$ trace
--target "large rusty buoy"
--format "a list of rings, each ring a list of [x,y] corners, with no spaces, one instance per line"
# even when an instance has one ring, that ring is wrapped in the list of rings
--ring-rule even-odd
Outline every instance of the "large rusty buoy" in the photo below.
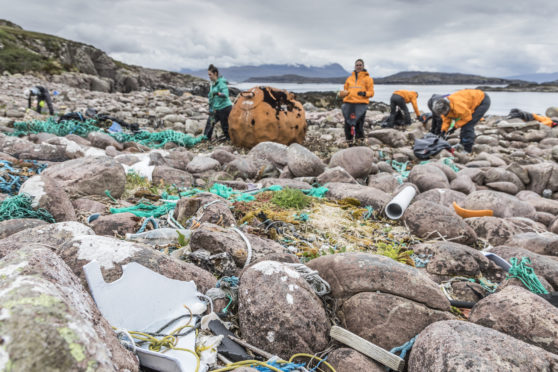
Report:
[[[307,128],[304,107],[294,99],[294,93],[270,87],[255,87],[239,94],[229,116],[229,133],[233,144],[250,148],[261,142],[270,141],[288,145],[292,143],[303,143]]]

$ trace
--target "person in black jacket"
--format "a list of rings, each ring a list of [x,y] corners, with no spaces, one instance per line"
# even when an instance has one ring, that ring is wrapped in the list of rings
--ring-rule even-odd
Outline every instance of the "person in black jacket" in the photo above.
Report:
[[[31,108],[32,102],[33,97],[37,96],[37,104],[36,111],[40,114],[45,103],[48,107],[50,115],[54,115],[54,111],[50,95],[47,89],[41,86],[36,86],[34,87],[25,91],[25,93],[28,99],[28,108]]]

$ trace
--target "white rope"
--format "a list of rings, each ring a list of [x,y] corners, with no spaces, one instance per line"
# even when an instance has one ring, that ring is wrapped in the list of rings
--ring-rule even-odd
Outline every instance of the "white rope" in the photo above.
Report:
[[[131,350],[135,355],[137,348],[135,342],[133,338],[129,333],[128,330],[121,328],[119,328],[115,330],[116,334],[118,335],[122,334],[126,336],[130,342],[131,343],[127,344],[133,350]],[[120,340],[123,341],[125,340]]]
[[[245,269],[249,264],[251,260],[252,256],[252,248],[250,242],[241,230],[235,227],[231,227],[231,229],[237,232],[241,237],[244,241],[247,247],[247,257],[244,266]]]
[[[209,302],[210,306],[211,313],[213,313],[214,312],[213,301],[210,297],[200,293],[196,296],[206,299]]]
[[[303,264],[291,263],[286,265],[293,268],[302,275],[305,280],[307,281],[318,296],[322,296],[331,292],[331,288],[328,282],[323,279],[319,275],[318,271],[312,270],[307,266]]]

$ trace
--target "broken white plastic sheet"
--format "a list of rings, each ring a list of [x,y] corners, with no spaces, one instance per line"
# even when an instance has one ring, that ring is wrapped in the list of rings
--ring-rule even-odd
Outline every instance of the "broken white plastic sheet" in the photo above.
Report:
[[[112,326],[129,331],[154,332],[172,320],[184,315],[189,314],[183,305],[188,306],[194,315],[204,313],[207,307],[205,303],[199,300],[195,283],[170,279],[150,270],[135,262],[122,266],[123,274],[119,279],[111,283],[106,283],[102,275],[99,263],[94,260],[83,267],[86,278],[92,295],[100,311]],[[147,350],[148,344],[136,349],[141,364],[158,371],[181,372],[194,372],[197,364],[196,356],[188,352],[179,350],[169,350],[164,353]],[[187,335],[179,337],[176,347],[194,351],[196,338],[194,331]],[[161,333],[168,334],[175,329],[188,323],[189,315],[166,327]],[[199,372],[207,372],[207,365],[200,365]],[[196,321],[192,319],[191,325]]]

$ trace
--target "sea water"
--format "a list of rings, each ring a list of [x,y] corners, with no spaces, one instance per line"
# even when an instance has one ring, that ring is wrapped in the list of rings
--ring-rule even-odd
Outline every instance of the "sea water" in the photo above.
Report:
[[[491,100],[491,106],[487,114],[498,115],[507,115],[512,108],[517,108],[526,111],[543,115],[548,107],[558,107],[558,93],[528,92],[487,92]],[[393,92],[402,89],[416,91],[419,93],[418,102],[419,109],[423,112],[429,112],[427,105],[428,99],[434,94],[450,94],[462,89],[474,89],[477,85],[380,85],[378,84],[374,86],[375,94],[371,101],[376,101],[388,103]],[[337,92],[344,87],[340,84],[307,84],[285,83],[259,83],[239,83],[230,85],[242,90],[246,90],[256,86],[267,85],[280,89],[284,89],[296,93],[300,93],[312,91],[332,91]],[[495,87],[500,87],[503,85],[492,85]],[[412,111],[410,104],[408,108]]]

